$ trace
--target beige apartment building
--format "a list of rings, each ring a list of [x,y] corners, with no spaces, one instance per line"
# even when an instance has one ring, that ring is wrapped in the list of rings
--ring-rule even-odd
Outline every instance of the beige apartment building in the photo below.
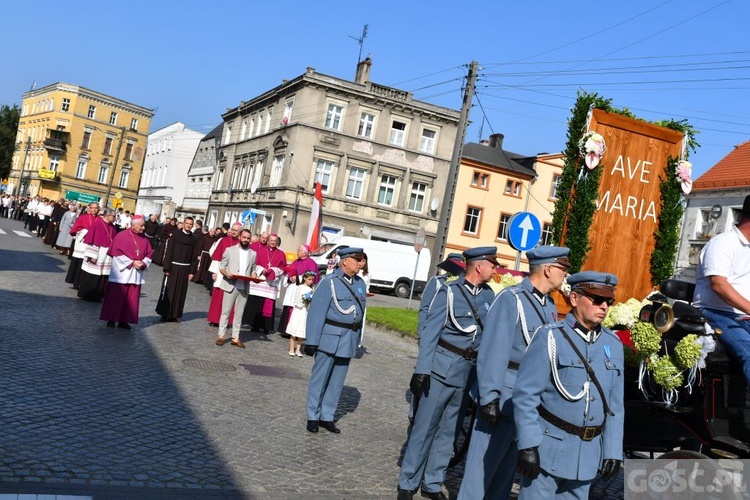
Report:
[[[445,253],[462,251],[470,247],[492,245],[498,247],[498,259],[503,266],[514,270],[518,253],[508,242],[508,224],[511,217],[517,212],[528,211],[537,216],[542,224],[542,234],[540,244],[550,244],[552,233],[551,227],[554,204],[557,198],[556,191],[563,165],[563,154],[541,154],[534,157],[527,157],[502,149],[503,137],[500,133],[481,143],[466,143],[463,148],[454,203],[449,226]],[[520,256],[519,270],[528,271],[528,263],[523,252]]]
[[[143,163],[147,137],[154,111],[81,86],[64,83],[57,83],[24,93],[17,137],[17,147],[12,160],[12,168],[9,178],[9,193],[39,195],[52,199],[64,198],[85,203],[96,201],[111,206],[134,210]]]
[[[293,249],[307,238],[314,185],[321,181],[323,192],[323,235],[328,241],[344,235],[412,244],[418,229],[425,228],[428,248],[433,244],[459,120],[459,111],[415,100],[409,92],[376,84],[369,80],[371,61],[367,59],[358,65],[354,82],[319,73],[309,67],[305,73],[227,111],[223,116],[223,128],[217,168],[206,220],[212,225],[241,220],[255,231],[272,231],[281,235],[283,249]]]

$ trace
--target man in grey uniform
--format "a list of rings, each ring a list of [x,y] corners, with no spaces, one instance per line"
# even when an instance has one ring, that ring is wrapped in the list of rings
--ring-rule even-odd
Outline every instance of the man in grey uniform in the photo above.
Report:
[[[359,270],[359,263],[364,257],[362,248],[348,247],[339,251],[341,262],[338,268],[326,276],[318,283],[309,306],[304,351],[308,355],[315,357],[309,384],[307,402],[307,431],[315,433],[322,427],[330,432],[337,434],[341,431],[334,423],[334,416],[347,373],[350,360],[356,354],[362,330],[366,299],[366,289],[364,281],[357,274]]]
[[[477,385],[479,396],[478,418],[475,422],[466,461],[465,472],[459,493],[459,499],[505,499],[509,497],[513,483],[517,461],[516,434],[513,418],[513,407],[512,394],[520,361],[537,329],[543,325],[556,322],[558,318],[556,306],[550,293],[559,289],[563,283],[570,265],[567,256],[570,250],[566,247],[540,246],[526,252],[529,263],[529,275],[520,284],[503,289],[494,299],[486,318],[482,342],[477,361]]]
[[[494,293],[487,284],[497,266],[496,247],[481,247],[465,250],[466,274],[440,288],[428,312],[425,326],[421,333],[419,353],[410,385],[414,397],[419,399],[411,433],[402,462],[398,491],[398,500],[411,499],[421,483],[422,495],[434,499],[447,499],[442,488],[451,454],[458,421],[461,417],[465,389],[471,373],[475,370],[476,354],[479,346],[485,317]]]
[[[601,326],[609,307],[614,301],[617,278],[612,274],[588,271],[569,276],[571,312],[561,321],[541,327],[535,335],[521,361],[513,393],[514,411],[519,453],[518,469],[523,477],[519,499],[577,498],[587,500],[591,482],[600,470],[605,481],[619,470],[623,459],[623,427],[624,419],[623,384],[624,356],[622,342],[613,332]]]

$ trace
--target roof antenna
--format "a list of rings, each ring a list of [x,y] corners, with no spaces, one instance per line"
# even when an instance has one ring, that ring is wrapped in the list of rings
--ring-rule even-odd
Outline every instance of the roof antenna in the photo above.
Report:
[[[366,23],[363,28],[363,31],[361,37],[357,38],[353,36],[350,35],[348,36],[358,42],[359,46],[359,51],[357,63],[358,65],[361,60],[361,57],[363,46],[364,41],[367,35],[368,27]]]

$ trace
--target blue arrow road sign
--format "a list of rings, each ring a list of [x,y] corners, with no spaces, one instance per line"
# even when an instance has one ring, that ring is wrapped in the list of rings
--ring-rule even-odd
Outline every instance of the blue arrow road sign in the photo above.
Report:
[[[508,237],[510,245],[515,249],[519,251],[526,251],[536,247],[540,239],[542,230],[540,221],[535,215],[529,212],[519,212],[511,217],[508,224]]]

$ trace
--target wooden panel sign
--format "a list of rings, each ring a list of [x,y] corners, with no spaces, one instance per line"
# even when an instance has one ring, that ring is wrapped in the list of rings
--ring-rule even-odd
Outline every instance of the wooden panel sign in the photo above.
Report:
[[[614,273],[619,279],[616,301],[623,302],[632,297],[642,299],[652,291],[650,268],[650,258],[655,246],[654,234],[657,228],[661,210],[660,193],[660,183],[665,174],[669,157],[679,158],[683,139],[682,133],[619,115],[594,109],[590,129],[602,135],[606,141],[607,149],[598,168],[603,169],[597,203],[597,207],[589,233],[591,248],[582,269]]]

